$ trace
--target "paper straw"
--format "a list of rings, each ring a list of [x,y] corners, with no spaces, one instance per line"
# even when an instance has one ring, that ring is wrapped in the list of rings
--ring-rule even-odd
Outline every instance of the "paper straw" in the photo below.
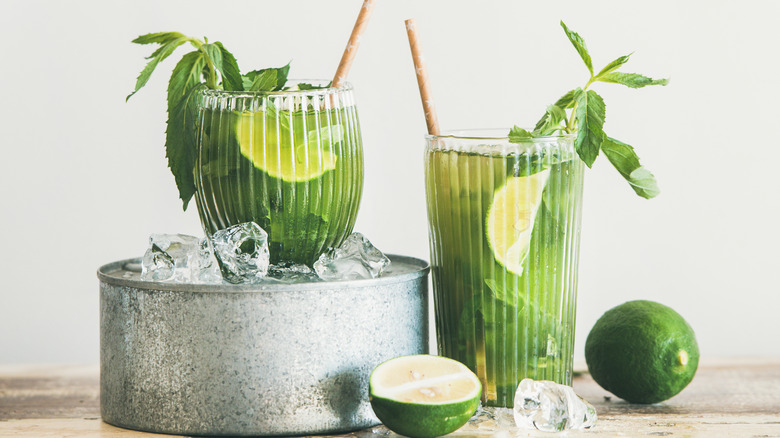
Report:
[[[372,11],[374,6],[374,0],[364,0],[355,24],[331,84],[332,87],[339,87],[343,85],[346,80],[348,74],[360,43],[361,37],[366,28]]]
[[[405,23],[411,50],[415,68],[418,85],[422,101],[424,113],[429,134],[434,135],[439,135],[440,131],[434,103],[428,82],[428,77],[420,42],[416,30],[416,23],[414,19],[407,19]]]

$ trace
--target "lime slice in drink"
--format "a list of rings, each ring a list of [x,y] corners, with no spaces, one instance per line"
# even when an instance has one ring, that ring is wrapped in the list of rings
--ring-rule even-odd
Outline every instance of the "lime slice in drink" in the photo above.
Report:
[[[281,123],[277,130],[275,118],[268,118],[261,112],[244,112],[239,114],[236,123],[236,137],[240,147],[241,154],[252,162],[255,167],[264,171],[274,178],[279,178],[287,182],[303,182],[318,178],[327,171],[335,169],[338,156],[332,150],[334,145],[343,140],[343,133],[340,125],[328,126],[310,130],[303,136],[302,122],[291,130],[289,126],[289,120],[283,119],[288,123]]]
[[[438,356],[424,355],[398,357],[383,363],[376,367],[370,376],[369,391],[372,408],[379,419],[390,429],[399,434],[415,438],[426,438],[440,436],[453,432],[465,424],[476,411],[481,393],[481,384],[476,375],[464,365],[454,360]]]
[[[519,177],[510,177],[502,187],[495,191],[492,204],[487,214],[486,223],[486,231],[488,242],[494,254],[495,259],[509,271],[519,276],[523,273],[523,263],[529,251],[531,236],[535,217],[542,200],[542,195],[550,170],[545,170],[531,175]]]

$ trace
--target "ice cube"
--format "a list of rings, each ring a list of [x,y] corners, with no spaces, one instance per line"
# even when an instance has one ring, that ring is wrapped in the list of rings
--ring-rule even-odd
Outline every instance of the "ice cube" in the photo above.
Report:
[[[318,276],[323,280],[330,281],[377,278],[391,262],[381,251],[376,248],[360,233],[352,233],[338,248],[333,248],[321,255],[314,264],[314,268]]]
[[[474,434],[476,435],[489,434],[494,437],[501,432],[506,431],[511,431],[516,429],[512,409],[496,407],[485,407],[480,405],[472,418],[462,428],[458,430],[458,434]]]
[[[518,427],[533,429],[549,432],[554,432],[572,429],[581,429],[593,427],[597,419],[595,408],[588,402],[577,395],[571,387],[548,381],[537,381],[530,379],[523,379],[519,385],[514,400],[514,418]]]
[[[145,253],[143,257],[141,279],[149,281],[165,281],[173,279],[175,270],[175,263],[173,257],[165,251],[159,247],[156,243],[152,243],[150,247]]]
[[[270,281],[290,284],[316,282],[320,281],[320,279],[314,271],[309,267],[303,264],[285,263],[278,264],[269,266],[268,272],[265,281]]]
[[[199,242],[197,251],[193,251],[190,255],[189,259],[189,263],[192,274],[191,282],[198,283],[221,283],[223,279],[220,270],[219,265],[211,249],[209,238],[202,238]]]
[[[192,256],[197,256],[200,249],[198,237],[180,234],[152,234],[149,239],[150,246],[143,258],[141,279],[146,280],[188,282],[192,280],[193,274],[191,267]]]
[[[211,243],[224,279],[232,283],[241,283],[254,282],[261,279],[267,274],[269,266],[269,255],[267,234],[260,226],[253,222],[246,222],[218,231],[211,236]]]

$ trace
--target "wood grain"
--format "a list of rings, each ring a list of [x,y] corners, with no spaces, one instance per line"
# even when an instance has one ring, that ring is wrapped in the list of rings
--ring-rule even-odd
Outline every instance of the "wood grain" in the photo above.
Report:
[[[64,366],[0,366],[0,420],[42,418],[99,418],[99,366]]]
[[[574,385],[576,391],[596,406],[600,420],[591,430],[567,432],[566,436],[616,436],[639,437],[671,436],[686,437],[780,437],[780,359],[755,359],[704,360],[692,383],[679,395],[665,402],[653,405],[629,404],[612,396],[601,388],[585,373],[575,378]],[[0,437],[89,437],[102,438],[125,437],[160,437],[169,436],[127,430],[104,424],[99,418],[98,366],[0,366]],[[514,429],[491,434],[468,432],[456,432],[452,436],[550,437],[555,435]],[[396,437],[381,426],[375,428],[342,435],[331,435],[332,438]]]

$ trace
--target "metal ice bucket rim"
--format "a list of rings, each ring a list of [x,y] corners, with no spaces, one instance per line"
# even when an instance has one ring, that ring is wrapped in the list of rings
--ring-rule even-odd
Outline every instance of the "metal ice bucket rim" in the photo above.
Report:
[[[391,260],[391,271],[383,276],[372,279],[366,279],[285,284],[281,283],[257,284],[240,284],[236,285],[223,282],[218,284],[198,284],[146,281],[120,278],[109,275],[109,273],[122,269],[131,264],[141,265],[141,257],[121,260],[101,266],[97,272],[97,277],[101,282],[112,285],[128,287],[141,290],[150,290],[180,292],[215,293],[239,293],[292,292],[328,290],[360,289],[369,286],[386,285],[414,280],[427,274],[430,269],[429,262],[413,257],[391,254],[386,254]],[[402,263],[417,267],[415,271],[399,274],[392,274],[393,263]]]

